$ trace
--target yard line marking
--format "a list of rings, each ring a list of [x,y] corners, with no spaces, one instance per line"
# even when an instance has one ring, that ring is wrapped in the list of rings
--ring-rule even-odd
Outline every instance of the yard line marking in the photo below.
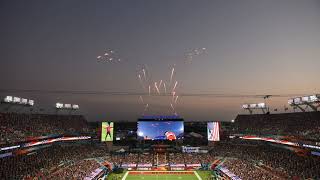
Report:
[[[122,180],[125,180],[129,173],[129,172],[128,170],[124,176],[123,176]]]
[[[194,173],[198,179],[198,180],[202,180],[202,179],[196,171],[194,171]]]

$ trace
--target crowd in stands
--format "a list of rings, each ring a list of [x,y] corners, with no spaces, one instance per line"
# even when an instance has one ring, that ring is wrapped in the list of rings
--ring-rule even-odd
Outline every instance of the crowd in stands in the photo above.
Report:
[[[233,143],[217,143],[209,153],[181,153],[177,152],[173,153],[154,153],[150,152],[146,153],[129,153],[127,152],[115,154],[110,154],[106,153],[107,150],[102,147],[96,147],[92,145],[55,145],[27,154],[10,157],[0,158],[0,179],[9,179],[13,177],[17,179],[31,179],[35,177],[50,177],[59,179],[59,177],[69,177],[66,179],[81,179],[100,166],[96,160],[87,160],[90,158],[109,157],[101,161],[104,162],[105,160],[121,167],[121,164],[143,164],[152,163],[153,165],[168,164],[188,164],[211,163],[218,159],[222,160],[224,165],[232,172],[243,179],[277,179],[282,178],[287,179],[291,179],[295,177],[320,179],[320,158],[315,156],[300,156],[288,150],[268,145],[255,145],[243,143]]]
[[[111,162],[115,164],[120,166],[122,163],[123,161],[124,163],[124,154],[112,154],[111,157]]]
[[[179,152],[171,153],[154,153],[146,152],[144,153],[129,153],[119,154],[119,153],[111,155],[111,162],[115,163],[120,166],[123,164],[150,164],[154,165],[173,164],[195,164],[208,163],[212,163],[214,160],[214,156],[213,158],[210,154],[202,153],[191,153],[193,154],[185,153],[177,153]]]
[[[199,154],[197,155],[199,160],[201,161],[199,162],[203,164],[210,163],[215,162],[213,161],[217,159],[216,158],[210,154],[203,153],[205,154]]]
[[[191,154],[186,154],[184,155],[185,163],[187,164],[191,164],[200,163],[199,154],[191,153],[193,154],[189,153]]]
[[[237,158],[258,165],[262,168],[270,170],[270,173],[280,174],[285,177],[300,177],[305,179],[308,178],[320,179],[320,157],[308,155],[298,155],[294,152],[280,147],[276,147],[269,145],[256,145],[236,144],[234,142],[230,143],[221,143],[213,148],[211,155],[217,157],[228,157]],[[251,176],[251,172],[247,171],[247,176]],[[257,171],[254,172],[257,173]]]
[[[169,158],[170,164],[185,164],[185,159],[182,153],[169,153]]]
[[[83,179],[91,174],[91,172],[100,167],[100,164],[98,163],[94,160],[80,160],[82,161],[75,162],[72,164],[64,168],[62,168],[49,176],[49,179],[55,179],[59,180],[64,179]]]
[[[141,153],[139,156],[139,163],[144,164],[153,164],[153,154],[149,153]]]
[[[231,159],[224,162],[223,165],[227,167],[231,172],[235,174],[239,177],[244,180],[251,180],[255,179],[264,180],[274,180],[281,179],[281,178],[276,176],[271,173],[264,170],[254,165],[250,162],[238,159]]]
[[[139,155],[138,153],[115,153],[117,154],[112,154],[111,157],[111,162],[117,164],[115,165],[121,166],[123,164],[136,164],[138,163],[138,159]]]
[[[20,142],[37,137],[49,135],[58,135],[79,133],[88,131],[87,122],[83,116],[77,115],[58,115],[36,114],[28,114],[6,113],[0,113],[0,145],[8,144],[16,142]]]
[[[154,157],[155,159],[154,160],[155,164],[159,165],[164,164],[168,164],[168,158],[166,153],[157,153]]]
[[[257,135],[261,136],[270,135],[293,136],[297,138],[311,140],[320,140],[320,112],[300,112],[298,113],[293,113],[271,114],[265,114],[243,115],[239,115],[237,116],[230,132],[234,134],[244,134]]]
[[[0,158],[0,179],[33,179],[34,176],[39,178],[43,177],[47,177],[56,170],[68,165],[68,164],[76,162],[83,159],[94,157],[105,156],[105,149],[102,147],[95,147],[91,145],[70,146],[52,145],[54,146],[47,147],[27,154],[23,154],[4,158]]]
[[[136,164],[138,161],[138,156],[139,154],[134,153],[130,153],[126,155],[124,159],[124,163],[129,164]]]

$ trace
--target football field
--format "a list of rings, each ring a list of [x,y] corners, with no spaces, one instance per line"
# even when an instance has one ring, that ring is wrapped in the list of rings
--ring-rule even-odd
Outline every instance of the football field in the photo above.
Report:
[[[122,179],[123,180],[180,180],[178,179],[185,180],[202,180],[202,179],[198,174],[196,171],[189,171],[173,172],[175,173],[169,172],[158,172],[160,171],[154,172],[150,171],[146,172],[142,171],[130,171],[126,172]]]

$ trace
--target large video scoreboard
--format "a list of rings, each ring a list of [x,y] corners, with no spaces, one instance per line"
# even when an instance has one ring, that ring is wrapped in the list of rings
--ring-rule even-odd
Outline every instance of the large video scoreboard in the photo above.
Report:
[[[139,140],[163,140],[163,141],[167,140],[172,141],[180,139],[183,139],[184,129],[184,121],[183,119],[178,117],[179,116],[145,116],[139,119],[138,118],[137,127],[137,135]]]

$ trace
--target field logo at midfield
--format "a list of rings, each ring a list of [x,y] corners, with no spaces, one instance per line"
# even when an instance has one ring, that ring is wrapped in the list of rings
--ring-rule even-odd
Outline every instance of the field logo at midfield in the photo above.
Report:
[[[113,141],[113,135],[114,127],[114,123],[112,122],[102,122],[101,137],[101,141]]]

